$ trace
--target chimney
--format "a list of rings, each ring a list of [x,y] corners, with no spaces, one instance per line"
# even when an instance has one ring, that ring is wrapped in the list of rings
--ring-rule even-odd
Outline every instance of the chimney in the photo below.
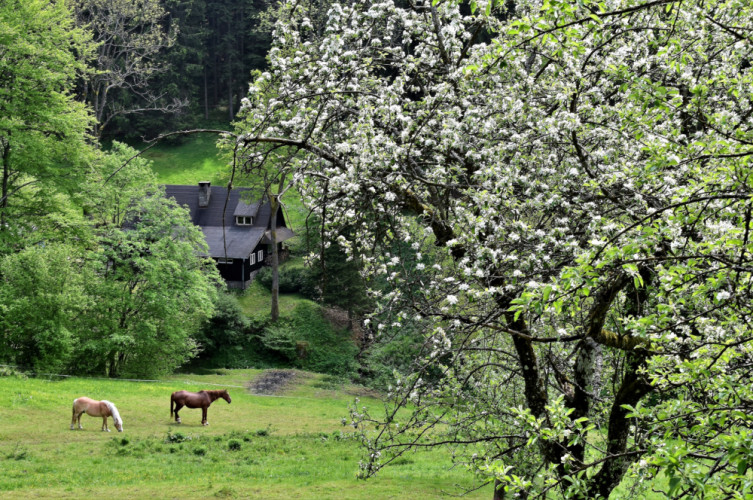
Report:
[[[211,185],[210,181],[201,181],[197,184],[199,185],[198,204],[199,208],[205,208],[209,206],[210,197],[211,193]]]

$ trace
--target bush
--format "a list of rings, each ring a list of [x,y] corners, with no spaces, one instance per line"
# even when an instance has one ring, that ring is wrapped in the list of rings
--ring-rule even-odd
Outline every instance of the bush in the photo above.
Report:
[[[168,443],[179,443],[190,440],[191,439],[180,432],[173,433],[169,432],[168,433],[166,439],[167,444]]]
[[[260,352],[260,335],[264,325],[259,325],[254,323],[246,317],[234,293],[220,292],[217,296],[214,315],[206,321],[196,336],[196,340],[200,347],[201,351],[197,359],[184,368],[191,370],[203,367],[242,368],[257,367],[269,364],[268,353]]]
[[[341,376],[349,376],[355,371],[356,365],[355,357],[358,351],[348,329],[337,330],[322,316],[320,307],[315,304],[305,302],[296,306],[291,317],[282,319],[264,330],[261,340],[267,349],[280,353],[294,366],[301,369]]]
[[[196,340],[202,345],[206,352],[213,353],[223,348],[237,345],[244,340],[249,328],[249,321],[245,316],[235,296],[225,291],[217,294],[214,304],[215,308],[214,314],[203,325],[197,336]]]
[[[310,272],[306,268],[298,267],[281,267],[279,270],[279,293],[297,293],[309,298],[315,299],[316,294],[316,289],[315,284]],[[272,267],[264,267],[259,272],[254,278],[268,290],[272,289]]]

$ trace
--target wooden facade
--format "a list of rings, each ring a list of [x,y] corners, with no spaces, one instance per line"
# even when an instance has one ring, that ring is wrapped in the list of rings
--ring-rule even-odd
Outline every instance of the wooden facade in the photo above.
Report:
[[[173,197],[178,203],[188,208],[193,222],[202,229],[209,248],[209,256],[215,260],[220,274],[230,288],[245,288],[259,270],[264,266],[271,249],[271,209],[269,203],[249,200],[250,190],[243,188],[229,189],[222,187],[212,187],[209,182],[200,182],[197,186],[165,185],[167,196]],[[282,210],[277,213],[277,227],[278,249],[282,251],[282,242],[295,235],[287,226]]]

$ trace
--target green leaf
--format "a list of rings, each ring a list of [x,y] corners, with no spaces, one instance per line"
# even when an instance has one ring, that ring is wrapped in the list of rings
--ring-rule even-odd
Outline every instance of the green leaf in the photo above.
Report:
[[[745,475],[746,471],[748,467],[748,463],[745,460],[741,460],[737,465],[737,470],[739,475]]]
[[[675,476],[670,478],[669,483],[669,488],[668,495],[671,496],[674,492],[680,485],[681,481],[681,477]]]

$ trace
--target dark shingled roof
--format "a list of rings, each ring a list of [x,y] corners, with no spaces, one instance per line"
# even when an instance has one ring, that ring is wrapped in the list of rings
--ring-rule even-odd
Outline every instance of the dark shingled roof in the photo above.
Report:
[[[240,200],[237,204],[234,212],[234,216],[250,216],[255,217],[259,209],[260,202],[255,202],[247,205],[244,201]]]
[[[201,227],[209,247],[211,257],[220,258],[247,258],[264,236],[269,226],[271,210],[269,202],[260,206],[259,202],[248,203],[241,200],[241,194],[247,194],[243,198],[247,200],[249,188],[237,188],[230,190],[229,197],[227,187],[212,186],[209,204],[207,208],[198,208],[198,185],[165,185],[166,193],[180,204],[188,207],[192,222]],[[234,215],[254,215],[254,225],[240,226],[235,224]],[[285,238],[278,238],[278,242],[293,236],[292,231],[284,232]],[[223,233],[223,209],[225,225]]]

